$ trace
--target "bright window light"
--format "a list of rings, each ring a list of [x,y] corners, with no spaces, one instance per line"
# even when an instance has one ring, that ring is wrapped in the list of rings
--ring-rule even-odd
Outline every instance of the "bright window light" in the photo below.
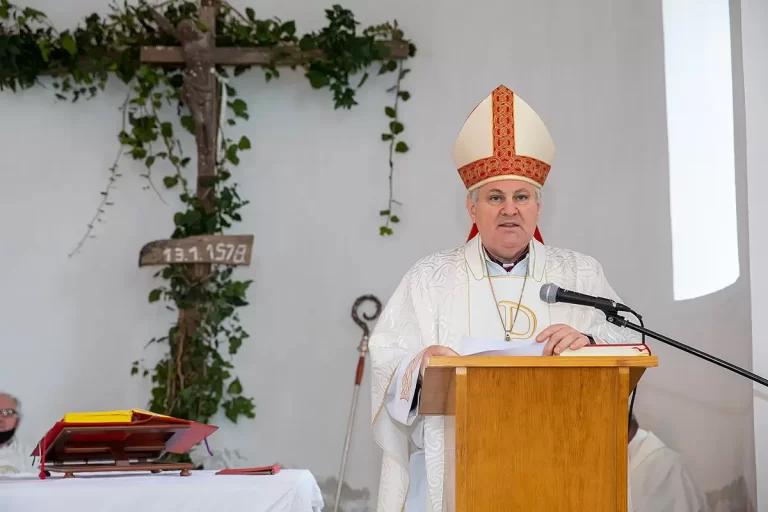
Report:
[[[735,174],[730,16],[728,0],[663,0],[663,16],[671,213],[673,260],[673,287],[675,300],[692,299],[716,292],[734,283],[739,276]]]

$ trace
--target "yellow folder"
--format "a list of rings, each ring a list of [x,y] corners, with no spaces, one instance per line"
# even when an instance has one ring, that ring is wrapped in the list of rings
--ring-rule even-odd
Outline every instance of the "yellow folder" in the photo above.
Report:
[[[130,410],[122,410],[91,412],[84,412],[66,413],[63,419],[64,423],[130,423],[134,419],[136,415],[146,415],[167,418],[171,417],[138,409],[132,409]]]

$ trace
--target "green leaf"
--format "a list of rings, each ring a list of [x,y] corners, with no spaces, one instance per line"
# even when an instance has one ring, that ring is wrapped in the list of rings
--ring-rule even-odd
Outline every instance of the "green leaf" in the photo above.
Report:
[[[246,119],[248,118],[247,109],[247,104],[241,99],[237,99],[230,104],[230,105],[234,112],[237,117],[241,117]]]
[[[163,181],[164,185],[168,188],[172,188],[178,184],[178,177],[174,175],[175,176],[164,176]]]
[[[407,91],[400,91],[399,94],[400,98],[404,101],[408,101],[410,98],[410,93]]]
[[[228,298],[228,302],[234,306],[237,307],[247,306],[248,302],[239,297],[234,296]]]
[[[410,149],[409,148],[405,142],[401,141],[400,141],[396,144],[395,149],[395,151],[400,153],[404,153],[408,151]]]
[[[393,233],[392,229],[389,228],[385,226],[381,226],[380,229],[380,234],[381,236],[385,236],[392,235]]]
[[[328,85],[330,81],[328,76],[318,72],[314,71],[309,71],[306,75],[309,80],[312,87],[318,89]]]
[[[185,115],[180,117],[180,124],[190,133],[194,135],[196,131],[194,130],[195,126],[193,118],[189,115]]]
[[[62,48],[66,50],[69,54],[73,55],[77,55],[77,46],[75,41],[73,37],[66,31],[61,38],[61,44]]]
[[[387,70],[391,72],[396,70],[398,65],[396,61],[393,60],[386,62]]]
[[[225,413],[226,417],[232,421],[233,423],[237,423],[238,411],[237,411],[231,406],[224,405]]]
[[[32,19],[44,18],[46,17],[44,13],[38,10],[29,7],[25,7],[23,11],[24,15],[25,16]]]
[[[390,218],[391,222],[395,223],[399,223],[400,220],[399,219],[397,216],[393,216]]]
[[[191,210],[187,212],[186,211],[184,223],[188,225],[193,225],[199,222],[201,218],[201,213],[196,210]]]
[[[232,355],[236,354],[242,344],[242,339],[238,338],[230,338],[229,343],[229,349],[228,351],[230,355]]]
[[[247,8],[246,9],[246,14],[247,18],[251,21],[255,21],[255,12],[253,8],[249,7]]]
[[[385,112],[387,116],[391,118],[395,118],[396,116],[396,112],[394,108],[388,106],[386,107],[385,108]]]
[[[295,21],[291,21],[284,23],[281,28],[281,31],[285,33],[290,36],[294,35],[296,31],[296,28]]]
[[[251,148],[251,144],[249,139],[245,136],[242,136],[239,142],[238,146],[240,150],[247,150]]]
[[[42,58],[45,62],[49,62],[50,51],[51,49],[49,44],[47,40],[42,39],[38,41],[38,47],[40,50]]]
[[[390,128],[393,134],[398,134],[404,131],[404,126],[402,123],[395,121],[394,121],[390,123]]]
[[[306,52],[316,49],[317,45],[313,37],[309,35],[306,35],[301,38],[299,44],[301,51]]]
[[[158,288],[157,289],[153,289],[149,294],[149,295],[148,299],[150,303],[153,303],[157,301],[161,298],[162,289]]]
[[[169,122],[163,122],[161,125],[161,133],[163,137],[168,138],[172,137],[173,135],[173,131],[172,124]]]
[[[147,157],[145,161],[145,166],[148,168],[152,168],[150,167],[154,164],[156,157],[153,155],[151,155]]]
[[[243,389],[239,379],[236,378],[236,379],[232,381],[228,387],[227,392],[230,394],[237,395],[241,393],[242,393]]]
[[[232,163],[235,165],[239,165],[239,158],[237,155],[238,148],[236,145],[232,144],[227,150],[226,154],[226,158]]]
[[[393,139],[395,135],[391,134],[383,133],[381,137],[382,137],[382,141],[389,141]]]
[[[380,216],[386,216],[390,215],[390,210],[381,210],[379,213]]]

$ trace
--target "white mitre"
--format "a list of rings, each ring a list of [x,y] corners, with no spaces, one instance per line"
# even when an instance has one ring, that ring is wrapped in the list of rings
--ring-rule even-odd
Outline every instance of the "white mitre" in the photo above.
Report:
[[[552,138],[542,119],[528,104],[504,85],[500,85],[474,109],[466,120],[457,137],[452,154],[454,163],[467,190],[471,191],[493,181],[506,180],[518,180],[528,182],[538,188],[543,187],[552,165],[555,149]],[[476,234],[476,226],[473,227],[470,239]],[[541,242],[541,237],[537,229],[535,236]]]

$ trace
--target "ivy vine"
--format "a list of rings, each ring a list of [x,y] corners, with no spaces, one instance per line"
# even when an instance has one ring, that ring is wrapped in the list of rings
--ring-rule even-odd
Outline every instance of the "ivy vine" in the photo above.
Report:
[[[0,0],[0,90],[17,91],[41,85],[41,78],[49,76],[57,99],[74,102],[92,98],[105,89],[111,75],[128,86],[123,106],[118,150],[96,211],[70,257],[79,251],[105,218],[115,183],[120,179],[119,164],[126,157],[142,164],[146,189],[154,190],[162,200],[161,187],[177,192],[182,208],[173,217],[175,228],[171,238],[223,233],[242,220],[240,211],[249,202],[240,197],[230,169],[239,164],[241,153],[252,148],[247,136],[229,137],[227,133],[240,120],[249,118],[248,106],[228,80],[247,71],[250,67],[216,68],[217,76],[226,89],[226,119],[217,162],[217,176],[203,185],[215,191],[210,205],[202,204],[185,177],[186,168],[195,161],[193,152],[185,152],[180,137],[184,130],[194,135],[194,122],[180,99],[184,79],[182,67],[149,65],[141,62],[140,51],[143,46],[175,46],[179,43],[158,27],[152,15],[153,8],[175,26],[183,19],[198,19],[198,3],[187,0],[170,0],[154,6],[142,0],[136,5],[113,3],[107,16],[91,14],[73,30],[58,31],[42,11]],[[153,385],[149,408],[153,411],[207,423],[221,408],[233,423],[241,417],[253,418],[255,405],[235,375],[232,359],[249,336],[240,324],[238,309],[247,305],[246,293],[251,282],[235,280],[232,267],[172,264],[154,274],[164,282],[149,293],[149,302],[164,302],[167,308],[178,312],[178,320],[164,335],[149,342],[168,344],[168,350],[152,369],[135,360],[130,373],[150,378]],[[316,32],[297,35],[295,22],[258,18],[251,7],[242,12],[220,0],[215,35],[217,47],[269,48],[274,52],[272,61],[262,67],[267,82],[280,77],[280,66],[301,67],[312,88],[330,90],[335,108],[350,109],[357,104],[357,92],[369,78],[371,64],[381,62],[377,75],[395,73],[392,104],[385,108],[388,128],[380,137],[389,147],[388,172],[388,198],[378,233],[390,236],[399,220],[393,184],[395,154],[409,151],[403,138],[404,126],[399,116],[401,102],[409,101],[410,93],[403,88],[403,80],[408,73],[404,60],[391,57],[392,44],[407,45],[409,58],[416,54],[415,46],[407,41],[396,22],[372,26],[360,32],[352,12],[338,5],[326,10],[327,26]]]

